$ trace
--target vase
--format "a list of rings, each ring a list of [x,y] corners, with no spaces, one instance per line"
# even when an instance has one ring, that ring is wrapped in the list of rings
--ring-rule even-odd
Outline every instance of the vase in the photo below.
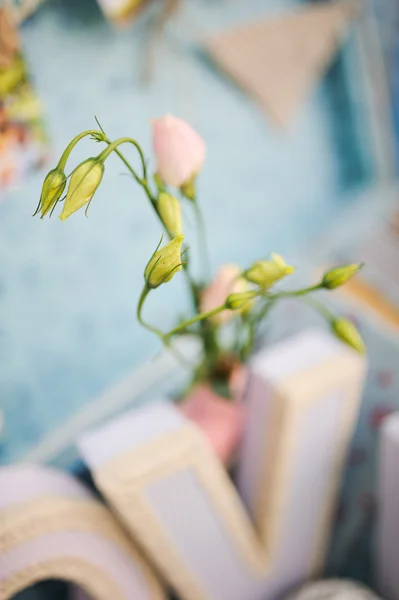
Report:
[[[227,399],[215,392],[210,383],[199,383],[191,391],[181,406],[181,410],[186,417],[197,425],[208,439],[215,453],[226,466],[230,465],[233,460],[243,433],[245,421],[245,408],[244,397],[247,374],[246,368],[241,365],[235,365],[231,372],[229,380],[229,385],[231,398]]]

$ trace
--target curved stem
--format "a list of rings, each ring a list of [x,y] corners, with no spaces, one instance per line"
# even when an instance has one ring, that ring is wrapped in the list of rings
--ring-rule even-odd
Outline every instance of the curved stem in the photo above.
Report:
[[[165,338],[168,338],[186,329],[190,326],[196,323],[209,318],[216,315],[226,309],[225,303],[224,304],[210,311],[205,312],[201,313],[190,319],[181,324],[172,330],[165,334]]]
[[[141,185],[142,185],[142,181],[133,168],[123,155],[117,147],[114,151],[119,157],[131,173],[136,181]],[[106,142],[110,144],[112,142]]]
[[[101,133],[94,130],[86,130],[75,137],[68,145],[65,149],[58,163],[57,167],[62,170],[65,170],[65,167],[70,154],[75,145],[82,139],[87,136],[96,134]]]
[[[147,167],[142,149],[138,142],[131,138],[127,137],[120,138],[113,142],[110,142],[108,138],[103,134],[104,141],[108,144],[108,148],[103,151],[98,158],[103,161],[109,156],[112,151],[116,151],[118,146],[125,143],[129,143],[135,146],[135,147],[139,153],[143,172],[142,179],[138,178],[138,177],[134,170],[129,166],[130,169],[139,183],[145,182],[147,185]],[[125,160],[123,159],[126,165]]]
[[[307,297],[309,298],[302,298],[301,300],[310,306],[315,310],[328,321],[331,322],[335,319],[335,317],[331,312],[324,304],[317,300],[312,297]]]
[[[115,152],[119,157],[132,174],[136,180],[143,188],[152,205],[154,210],[160,221],[163,227],[170,238],[169,234],[166,230],[162,221],[159,215],[156,205],[156,200],[152,193],[147,181],[140,179],[129,162],[119,150],[118,148],[114,148]],[[197,287],[195,283],[192,279],[190,274],[187,269],[184,269],[185,276],[187,280],[187,282],[192,298],[193,305],[196,310],[198,309]],[[104,135],[104,140],[107,144],[111,145],[110,140]]]
[[[113,150],[119,157],[131,173],[136,181],[144,190],[150,202],[158,217],[159,215],[156,206],[156,200],[152,193],[151,189],[146,179],[140,178],[129,162],[121,152],[118,148],[114,148]],[[109,139],[105,137],[104,140],[107,144],[112,145]],[[163,222],[162,225],[164,227]]]
[[[131,173],[136,181],[143,188],[153,207],[157,215],[159,216],[156,207],[156,200],[152,193],[148,183],[145,179],[141,179],[128,161],[118,148],[114,148],[113,150],[119,157]],[[111,142],[106,137],[104,140],[107,144],[111,145]]]
[[[137,317],[140,324],[145,328],[150,331],[154,333],[160,338],[162,342],[175,357],[176,359],[180,361],[183,366],[190,371],[194,368],[194,365],[189,362],[178,350],[171,345],[171,343],[161,331],[155,327],[148,324],[143,320],[141,314],[144,303],[151,289],[144,287],[140,296],[137,308]]]
[[[105,150],[109,153],[113,151],[116,153],[131,173],[135,179],[144,190],[152,206],[164,229],[166,230],[158,212],[156,204],[156,199],[152,193],[147,180],[147,172],[145,160],[140,146],[132,138],[121,138],[112,143],[103,131],[102,133],[102,138],[104,142],[108,144],[108,148]],[[143,168],[143,179],[139,177],[133,168],[130,163],[120,151],[117,146],[123,143],[127,143],[128,142],[132,143],[139,150]],[[197,287],[195,283],[192,279],[187,269],[183,269],[185,274],[191,295],[194,308],[197,310],[198,306]]]
[[[140,324],[145,328],[150,331],[154,333],[164,341],[164,333],[155,327],[150,325],[144,321],[141,315],[144,303],[151,289],[146,286],[142,290],[137,307],[137,318]]]
[[[114,148],[115,153],[116,153],[128,169],[132,174],[136,181],[142,186],[148,197],[155,212],[167,234],[169,235],[161,219],[156,206],[156,200],[152,193],[147,181],[140,179],[131,165],[124,155],[120,152],[118,148]],[[187,269],[184,269],[185,277],[186,275],[187,282],[192,298],[193,305],[196,310],[198,309],[197,288],[196,284],[192,279]],[[111,146],[110,140],[104,134],[103,137],[104,141]]]

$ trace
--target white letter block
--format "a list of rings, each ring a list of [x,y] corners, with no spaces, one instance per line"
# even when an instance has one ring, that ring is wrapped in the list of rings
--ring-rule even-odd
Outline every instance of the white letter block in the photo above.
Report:
[[[95,481],[130,533],[143,548],[165,578],[184,600],[253,600],[275,598],[296,584],[317,573],[322,564],[343,463],[355,422],[365,373],[365,360],[326,333],[308,332],[259,354],[253,362],[247,398],[248,421],[238,465],[237,490],[200,431],[186,420],[172,405],[164,403],[130,412],[104,427],[85,436],[80,443],[80,451],[92,471]]]
[[[94,600],[164,600],[165,596],[161,586],[145,561],[134,548],[134,544],[127,537],[109,511],[80,483],[64,473],[42,467],[21,466],[0,468],[0,600],[8,600],[21,591],[37,582],[49,579],[61,579],[75,586],[75,597],[84,599],[88,597]]]
[[[399,600],[399,413],[394,413],[385,419],[381,429],[379,453],[378,488],[378,507],[379,511],[377,525],[377,563],[379,592],[388,600]]]

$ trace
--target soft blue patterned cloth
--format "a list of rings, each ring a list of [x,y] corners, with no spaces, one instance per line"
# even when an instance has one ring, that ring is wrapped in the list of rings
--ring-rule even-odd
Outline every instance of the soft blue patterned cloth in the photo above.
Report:
[[[56,159],[74,134],[93,126],[96,114],[111,138],[127,134],[137,138],[151,157],[149,120],[169,111],[190,121],[206,139],[209,151],[206,165],[200,180],[200,199],[208,225],[213,270],[223,263],[237,261],[243,266],[273,250],[284,253],[289,261],[297,264],[297,254],[340,212],[340,207],[352,197],[354,186],[366,184],[371,173],[367,155],[367,128],[353,112],[355,99],[347,95],[348,65],[356,66],[356,53],[351,43],[322,86],[312,92],[289,132],[281,133],[242,91],[224,77],[203,52],[199,42],[206,33],[286,7],[288,2],[189,0],[179,17],[178,24],[169,27],[157,56],[155,79],[148,85],[141,84],[139,76],[145,55],[149,17],[130,29],[116,33],[102,18],[94,2],[52,0],[43,6],[23,28],[24,48],[44,110]],[[104,183],[91,206],[88,220],[81,212],[66,222],[32,219],[45,171],[41,172],[2,199],[0,211],[0,409],[4,411],[5,427],[1,442],[0,464],[19,459],[46,434],[72,416],[76,411],[159,349],[157,340],[137,324],[135,314],[144,265],[159,240],[160,229],[147,202],[115,157],[108,160]],[[171,284],[153,294],[146,308],[147,317],[162,325],[171,323],[177,312],[187,309],[184,284],[177,276]],[[99,150],[85,141],[73,153],[74,164]],[[187,237],[194,251],[196,246],[190,231]],[[361,81],[357,87],[351,86],[361,96]]]

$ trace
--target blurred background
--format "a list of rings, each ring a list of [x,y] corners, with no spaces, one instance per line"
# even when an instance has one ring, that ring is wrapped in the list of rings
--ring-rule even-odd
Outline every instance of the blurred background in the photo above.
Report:
[[[106,390],[130,375],[139,364],[159,352],[158,340],[138,325],[135,312],[145,265],[161,233],[148,203],[114,157],[107,161],[105,178],[86,219],[81,211],[66,222],[33,219],[45,174],[53,167],[69,141],[80,131],[95,127],[95,115],[110,138],[129,135],[140,141],[153,171],[150,120],[169,112],[190,122],[206,140],[209,154],[197,188],[208,229],[213,274],[223,262],[236,262],[243,267],[274,250],[302,269],[302,276],[330,261],[363,259],[371,266],[363,277],[373,297],[354,289],[350,311],[358,316],[367,307],[363,332],[378,360],[372,366],[369,386],[374,405],[359,439],[366,439],[381,414],[393,409],[396,372],[397,282],[397,184],[399,116],[399,6],[395,0],[365,1],[356,9],[326,12],[316,32],[311,13],[322,3],[302,0],[56,0],[3,0],[0,33],[0,415],[0,465],[32,457],[56,428],[62,428]],[[159,325],[166,324],[187,308],[184,284],[177,278],[149,301],[146,310]],[[288,67],[268,38],[268,21],[288,9],[305,11],[305,18],[280,29],[298,62]],[[99,152],[95,142],[82,141],[73,152],[73,164]],[[304,323],[301,312],[288,315],[280,328],[288,330]],[[365,460],[364,447],[358,444],[354,462]],[[297,53],[306,37],[309,48]],[[54,460],[43,451],[39,458]],[[372,311],[378,321],[368,319]]]

